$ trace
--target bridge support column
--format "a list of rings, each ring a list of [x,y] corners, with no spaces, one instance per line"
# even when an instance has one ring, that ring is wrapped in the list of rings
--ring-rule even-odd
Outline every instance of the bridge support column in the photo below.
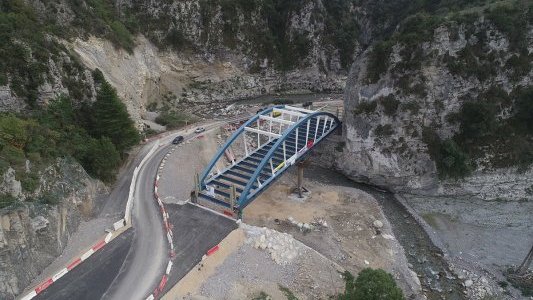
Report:
[[[292,191],[298,194],[299,198],[303,198],[303,193],[308,191],[303,185],[303,181],[304,169],[306,165],[307,165],[305,161],[302,161],[297,163],[297,187]]]
[[[191,202],[193,203],[197,203],[197,201],[201,187],[200,186],[199,174],[197,173],[196,173],[194,178],[195,182],[194,185],[194,189],[192,193],[191,194]]]

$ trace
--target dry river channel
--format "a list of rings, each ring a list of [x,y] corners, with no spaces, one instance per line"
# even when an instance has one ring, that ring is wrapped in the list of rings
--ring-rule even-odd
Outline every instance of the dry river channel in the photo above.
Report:
[[[390,223],[395,236],[404,249],[409,263],[412,270],[416,272],[419,276],[422,287],[427,298],[431,300],[444,299],[456,300],[461,299],[467,299],[464,295],[464,288],[461,282],[451,271],[442,251],[434,245],[426,231],[405,208],[402,204],[398,202],[393,193],[379,189],[369,185],[361,184],[351,181],[343,175],[332,170],[314,166],[306,167],[305,176],[325,183],[357,188],[370,194],[377,200]]]

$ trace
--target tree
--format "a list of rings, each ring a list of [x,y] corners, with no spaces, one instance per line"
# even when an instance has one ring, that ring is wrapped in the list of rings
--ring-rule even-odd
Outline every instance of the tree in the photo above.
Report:
[[[115,178],[115,170],[120,166],[121,160],[120,155],[117,151],[114,145],[109,138],[103,137],[100,139],[93,142],[87,158],[88,162],[84,165],[86,166],[88,173],[106,182],[112,182]]]
[[[122,153],[137,143],[140,139],[139,134],[129,116],[125,105],[120,100],[117,95],[116,91],[108,82],[103,82],[97,96],[97,99],[93,106],[94,124],[93,135],[99,138],[104,137],[108,137],[112,142],[120,153]]]
[[[516,110],[515,117],[518,129],[526,133],[530,133],[533,132],[533,86],[519,92],[515,110]]]
[[[381,269],[373,270],[375,269],[367,268],[361,271],[355,281],[353,275],[346,271],[343,275],[346,283],[344,294],[338,295],[338,300],[381,300],[385,299],[390,300],[403,300],[404,298],[402,291],[397,285],[392,275]]]

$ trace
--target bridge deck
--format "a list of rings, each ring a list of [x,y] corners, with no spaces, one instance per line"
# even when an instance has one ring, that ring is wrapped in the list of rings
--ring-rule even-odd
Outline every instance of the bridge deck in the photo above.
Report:
[[[264,111],[252,118],[240,128],[233,135],[214,158],[202,177],[197,189],[198,195],[197,202],[213,207],[218,205],[225,213],[234,217],[250,202],[268,186],[276,177],[282,173],[308,151],[340,125],[339,119],[329,113],[312,111],[289,106],[278,106]],[[225,169],[212,175],[211,171],[220,157],[235,141],[242,134],[246,153],[240,160],[234,161]],[[248,134],[258,138],[254,149],[246,135]]]

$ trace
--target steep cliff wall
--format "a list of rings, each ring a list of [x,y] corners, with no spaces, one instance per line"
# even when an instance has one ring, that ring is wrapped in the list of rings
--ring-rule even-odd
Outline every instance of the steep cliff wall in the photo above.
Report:
[[[57,163],[47,168],[39,174],[39,185],[35,192],[25,194],[20,188],[21,183],[17,181],[13,169],[9,169],[4,175],[0,187],[3,197],[7,194],[13,197],[26,198],[26,202],[20,202],[17,206],[0,210],[0,299],[12,299],[21,292],[31,281],[37,275],[61,253],[72,233],[76,231],[80,222],[84,219],[91,218],[97,210],[98,203],[94,202],[98,194],[104,192],[104,187],[101,183],[90,178],[80,165],[70,160],[60,159]]]
[[[211,62],[199,55],[160,50],[152,43],[141,35],[136,38],[136,46],[131,54],[124,50],[116,49],[110,41],[92,37],[85,41],[77,40],[72,44],[72,48],[87,67],[92,69],[99,68],[105,75],[107,80],[115,86],[119,94],[128,107],[128,111],[135,120],[140,121],[146,112],[146,106],[152,103],[160,102],[169,94],[177,96],[175,106],[184,105],[188,106],[216,102],[230,102],[238,99],[282,92],[295,92],[306,93],[314,91],[341,91],[344,87],[346,76],[340,74],[329,76],[322,74],[314,68],[306,68],[282,73],[271,69],[261,74],[248,72],[242,65],[238,56],[228,56],[226,60],[215,60]]]
[[[435,194],[458,194],[477,195],[485,199],[503,198],[517,200],[531,197],[533,178],[530,168],[532,161],[531,133],[527,128],[532,124],[529,105],[533,102],[531,90],[532,78],[533,27],[530,22],[531,8],[517,6],[489,7],[478,9],[481,13],[464,13],[439,16],[420,14],[409,18],[401,24],[395,34],[361,54],[353,64],[345,90],[345,114],[343,151],[338,154],[337,167],[354,180],[380,185],[396,191]]]

